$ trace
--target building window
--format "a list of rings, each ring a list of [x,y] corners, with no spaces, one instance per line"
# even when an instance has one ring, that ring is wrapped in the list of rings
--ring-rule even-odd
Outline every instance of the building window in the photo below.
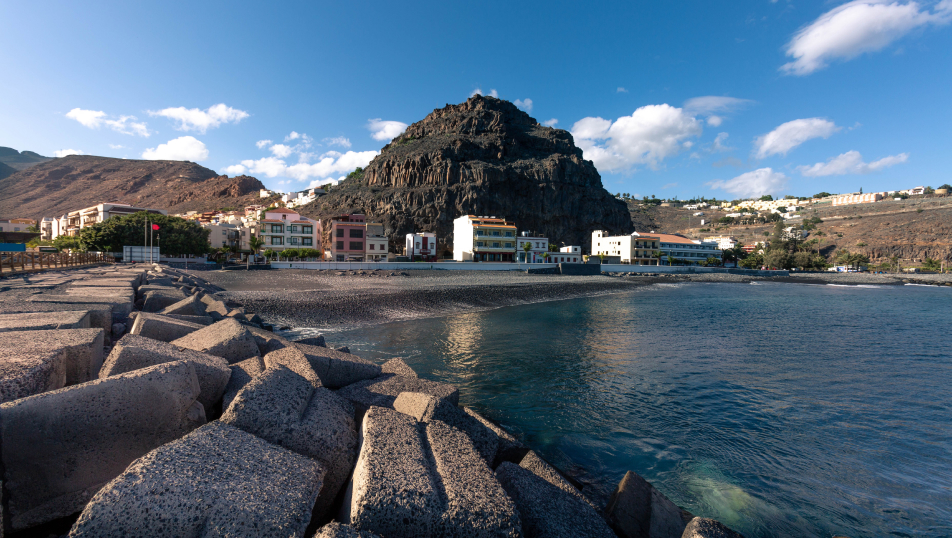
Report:
[[[299,238],[295,237],[291,237],[290,239],[289,237],[289,244],[294,245],[300,244],[299,243]]]
[[[290,233],[298,233],[298,226],[296,225],[291,225],[290,228]]]
[[[512,243],[505,243],[505,247],[507,248],[511,248],[512,247]]]
[[[494,242],[493,245],[494,248],[498,248],[500,247],[500,243],[496,242]]]
[[[349,237],[354,238],[363,238],[363,230],[359,229],[352,229],[351,228]]]
[[[498,231],[493,231],[492,234],[494,236],[500,236],[500,232]]]
[[[283,225],[277,224],[272,224],[271,227],[271,233],[283,233]]]
[[[508,237],[513,237],[513,232],[509,231],[507,231],[506,233],[505,231],[505,236]]]
[[[344,242],[342,241],[337,241],[336,244],[336,249],[339,250],[343,250],[344,248]]]
[[[222,235],[227,235],[227,234],[226,230],[222,230]]]
[[[283,245],[283,237],[273,236],[271,238],[271,244],[274,245]]]
[[[313,233],[313,227],[311,226],[302,226],[302,228],[301,233],[309,235]]]
[[[480,247],[484,246],[484,243],[482,241],[478,241],[477,243],[476,241],[476,246]]]
[[[369,244],[369,250],[375,250],[375,245],[373,244]]]
[[[307,246],[312,246],[313,244],[313,239],[311,238],[302,238],[302,245]]]
[[[350,250],[356,250],[358,251],[363,250],[363,243],[361,242],[352,242],[354,241],[350,242]]]
[[[342,228],[338,228],[335,233],[336,237],[344,237],[344,231]]]

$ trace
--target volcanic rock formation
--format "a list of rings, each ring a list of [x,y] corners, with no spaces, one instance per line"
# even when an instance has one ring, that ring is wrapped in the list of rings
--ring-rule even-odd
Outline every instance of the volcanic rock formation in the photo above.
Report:
[[[0,179],[0,215],[34,218],[63,215],[68,212],[101,203],[118,201],[141,207],[164,209],[174,212],[191,210],[206,211],[257,203],[258,191],[264,187],[259,180],[249,176],[227,177],[189,161],[152,161],[120,159],[104,157],[72,155],[39,163]]]
[[[504,217],[516,222],[519,230],[536,232],[559,244],[589,246],[592,230],[604,229],[614,233],[632,232],[633,227],[625,204],[612,196],[603,188],[600,177],[592,162],[586,160],[567,131],[543,126],[509,102],[476,94],[464,103],[435,110],[395,139],[361,172],[353,174],[324,197],[304,208],[303,214],[321,218],[352,212],[363,212],[373,221],[382,222],[393,248],[403,244],[404,234],[416,231],[435,232],[447,249],[451,246],[454,218],[468,214]]]

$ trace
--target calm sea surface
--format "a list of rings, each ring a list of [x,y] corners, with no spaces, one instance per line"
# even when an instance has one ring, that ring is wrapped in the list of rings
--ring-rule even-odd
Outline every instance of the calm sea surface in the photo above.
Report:
[[[400,355],[423,376],[459,386],[462,401],[504,425],[602,499],[629,469],[645,477],[675,502],[698,515],[714,517],[748,536],[952,537],[952,290],[929,287],[849,287],[782,284],[684,284],[650,286],[629,294],[537,304],[434,319],[403,322],[329,335],[331,343],[347,343],[355,353],[379,361]]]

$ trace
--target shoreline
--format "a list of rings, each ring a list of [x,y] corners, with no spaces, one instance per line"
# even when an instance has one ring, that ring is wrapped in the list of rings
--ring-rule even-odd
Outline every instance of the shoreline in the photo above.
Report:
[[[952,287],[952,274],[803,273],[772,277],[706,273],[700,274],[653,275],[614,273],[592,276],[541,275],[518,272],[456,271],[435,271],[421,270],[397,272],[364,270],[344,271],[283,270],[265,271],[205,271],[192,273],[214,286],[219,297],[255,313],[278,330],[292,332],[303,330],[302,336],[320,333],[334,333],[393,322],[440,317],[512,306],[625,293],[651,285],[685,283],[771,283],[856,286],[863,285],[891,286],[911,284]]]

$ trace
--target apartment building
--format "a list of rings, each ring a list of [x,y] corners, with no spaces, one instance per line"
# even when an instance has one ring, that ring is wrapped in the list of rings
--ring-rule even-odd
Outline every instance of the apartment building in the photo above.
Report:
[[[388,237],[384,233],[384,228],[382,223],[366,223],[366,240],[365,261],[386,261],[387,257],[389,241]]]
[[[279,251],[288,248],[309,248],[320,249],[319,230],[319,222],[302,216],[298,213],[284,208],[276,208],[265,212],[265,218],[259,221],[259,237],[264,240],[264,248],[275,251]]]
[[[0,219],[0,231],[7,232],[26,232],[28,228],[35,225],[37,223],[33,219],[23,218],[15,218],[11,219]]]
[[[637,265],[658,265],[658,259],[654,254],[660,250],[660,237],[656,235],[644,235],[636,233],[630,235],[610,236],[603,230],[595,230],[592,235],[592,247],[591,254],[595,256],[602,255],[612,257],[619,257],[621,263]]]
[[[734,237],[725,235],[717,235],[713,236],[710,236],[704,239],[704,241],[717,243],[719,249],[723,251],[733,248],[738,244],[738,240]]]
[[[58,218],[45,217],[41,222],[41,239],[46,240],[52,240],[60,235],[77,236],[81,229],[106,220],[112,217],[129,215],[143,211],[155,214],[168,215],[167,210],[134,207],[128,204],[115,202],[111,203],[102,203],[86,208],[70,212]]]
[[[425,261],[436,261],[438,256],[437,247],[437,237],[435,233],[426,232],[406,234],[405,239],[405,255],[412,260],[419,258]]]
[[[325,250],[329,252],[331,261],[364,261],[367,250],[366,236],[367,230],[366,216],[362,214],[346,214],[333,218],[319,221],[321,237],[326,241]]]
[[[529,232],[521,232],[517,238],[516,247],[517,260],[521,263],[543,263],[545,260],[543,254],[547,253],[549,242],[547,237],[535,236]],[[529,244],[530,248],[527,253],[525,249],[525,244]]]
[[[661,255],[665,260],[669,256],[690,264],[696,265],[710,257],[721,259],[722,252],[718,247],[718,243],[710,240],[699,241],[673,234],[661,234],[652,232],[650,236],[657,238]],[[633,236],[641,236],[636,231]]]
[[[515,224],[503,218],[469,215],[465,215],[454,220],[454,259],[458,261],[499,262],[513,262],[516,258],[516,228]]]
[[[221,222],[223,223],[201,223],[202,227],[209,230],[209,243],[212,248],[236,248],[240,250],[251,250],[250,243],[250,238],[254,236],[254,229],[237,224]]]

